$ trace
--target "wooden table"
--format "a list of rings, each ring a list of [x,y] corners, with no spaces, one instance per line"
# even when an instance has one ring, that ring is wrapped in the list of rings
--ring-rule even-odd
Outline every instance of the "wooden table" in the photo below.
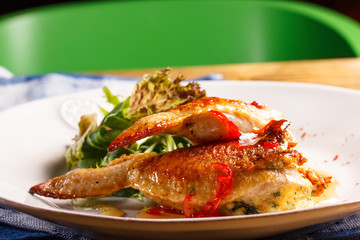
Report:
[[[210,73],[221,73],[226,79],[233,80],[261,80],[284,81],[302,82],[323,84],[356,89],[360,89],[360,58],[345,58],[343,59],[306,60],[300,61],[274,62],[264,63],[229,64],[221,65],[182,67],[174,67],[172,72],[180,72],[187,78],[193,78],[203,76]],[[143,69],[139,70],[104,71],[96,73],[129,76],[141,76],[146,73],[151,73],[159,69]]]

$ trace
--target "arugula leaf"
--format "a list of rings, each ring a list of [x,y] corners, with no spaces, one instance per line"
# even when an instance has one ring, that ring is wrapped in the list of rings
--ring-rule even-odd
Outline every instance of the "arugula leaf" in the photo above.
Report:
[[[135,189],[131,188],[124,188],[126,189],[122,189],[122,191],[117,191],[117,192],[112,194],[112,196],[121,197],[131,197],[136,194],[140,192],[139,191]]]
[[[156,135],[141,140],[136,142],[128,149],[121,148],[115,151],[108,153],[104,160],[105,164],[117,158],[118,158],[124,154],[129,155],[129,154],[144,153],[152,153],[159,154],[175,150],[176,148],[190,147],[191,145],[190,141],[185,138],[176,136],[166,135]]]
[[[104,165],[105,162],[104,159],[108,154],[107,149],[110,144],[123,130],[127,128],[134,123],[125,117],[127,113],[129,107],[127,103],[129,101],[128,99],[118,105],[109,113],[105,116],[102,122],[98,128],[94,131],[88,134],[84,143],[81,150],[82,151],[82,155],[77,166],[85,168],[103,167],[108,164]]]
[[[133,124],[133,121],[129,120],[129,105],[130,97],[128,97],[124,102],[120,102],[111,112],[106,115],[100,125],[106,126],[112,129],[124,130],[125,129],[129,127]]]
[[[242,209],[242,210],[246,215],[255,214],[259,214],[259,210],[254,206],[249,205],[245,203],[246,202],[239,200],[241,201],[233,201],[234,206],[233,207],[231,210],[233,212],[237,211],[238,209]]]
[[[108,102],[112,104],[113,104],[114,108],[115,107],[120,104],[120,101],[118,97],[112,94],[110,90],[106,87],[107,86],[103,87],[103,92],[105,93],[105,97],[106,97]]]

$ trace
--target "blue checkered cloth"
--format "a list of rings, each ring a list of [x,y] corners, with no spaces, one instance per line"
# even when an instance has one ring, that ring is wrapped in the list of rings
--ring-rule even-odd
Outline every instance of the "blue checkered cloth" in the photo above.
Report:
[[[8,73],[1,75],[4,71],[0,67],[0,111],[18,104],[42,98],[90,89],[113,85],[122,81],[135,81],[140,79],[135,78],[108,76],[99,76],[79,74],[59,73],[52,73],[34,76],[13,76]],[[85,240],[95,239],[92,233],[73,229],[48,222],[0,205],[0,240],[31,239]],[[352,216],[342,219],[336,222],[313,226],[283,235],[270,238],[275,240],[282,239],[294,239],[298,240],[321,239],[360,239],[360,212]],[[198,79],[207,80],[223,80],[222,76],[218,74],[211,74]]]

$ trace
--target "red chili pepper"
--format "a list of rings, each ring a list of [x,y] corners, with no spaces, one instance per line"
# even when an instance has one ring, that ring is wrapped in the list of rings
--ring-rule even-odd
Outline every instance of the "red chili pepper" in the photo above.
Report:
[[[266,124],[263,128],[257,130],[253,130],[252,133],[259,134],[263,132],[268,129],[270,125],[276,121],[277,120],[271,120],[270,122]]]
[[[279,145],[279,143],[277,142],[272,142],[274,143],[268,142],[264,142],[264,147],[268,149],[273,149],[278,147]]]
[[[220,198],[226,196],[230,190],[232,186],[233,178],[232,173],[229,167],[226,165],[222,163],[212,163],[212,166],[220,170],[225,171],[225,174],[221,175],[219,175],[217,179],[218,185],[216,196]]]
[[[207,202],[204,206],[202,210],[198,211],[193,211],[191,205],[191,199],[197,195],[193,194],[188,194],[185,198],[183,202],[183,212],[186,217],[202,217],[219,216],[218,206],[222,198],[228,195],[231,189],[233,182],[233,176],[231,171],[229,167],[222,163],[212,163],[211,165],[215,168],[225,172],[225,173],[218,176],[217,179],[218,186],[216,191],[214,194],[214,200],[211,202]]]
[[[190,194],[192,193],[188,194],[184,199],[183,204],[183,212],[185,216],[189,218],[192,217],[193,217],[193,212],[191,208],[191,199],[196,195],[195,194]]]
[[[324,177],[324,180],[326,184],[328,184],[332,182],[332,176],[326,176],[328,177]]]
[[[237,126],[231,121],[222,113],[218,111],[214,110],[212,110],[208,111],[220,119],[225,126],[227,126],[228,130],[228,131],[224,137],[224,140],[232,140],[237,139],[242,135]]]
[[[257,102],[258,101],[254,101],[249,105],[252,105],[258,108],[259,109],[263,109],[265,106],[264,105]]]
[[[303,139],[306,137],[307,133],[305,131],[301,136],[302,140]]]

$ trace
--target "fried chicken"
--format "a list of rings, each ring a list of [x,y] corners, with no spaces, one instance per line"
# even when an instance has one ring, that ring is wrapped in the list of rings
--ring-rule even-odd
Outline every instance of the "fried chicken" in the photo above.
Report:
[[[307,161],[300,153],[287,143],[292,137],[288,130],[289,124],[286,120],[273,121],[252,135],[252,144],[243,144],[241,140],[236,140],[221,142],[215,142],[179,149],[159,155],[148,153],[135,154],[121,157],[112,161],[106,168],[88,169],[76,169],[62,176],[56,177],[32,187],[30,193],[54,198],[67,199],[101,196],[106,196],[124,188],[132,187],[139,190],[147,197],[163,206],[183,211],[187,217],[244,214],[247,210],[246,206],[251,206],[259,212],[268,212],[293,209],[312,205],[311,199],[312,183],[298,171],[298,167]]]
[[[276,110],[266,105],[253,104],[249,104],[242,101],[225,99],[214,97],[204,97],[196,100],[184,105],[176,107],[166,112],[162,112],[148,116],[142,118],[130,127],[122,132],[110,145],[108,150],[113,151],[122,147],[130,147],[132,143],[149,136],[157,134],[169,134],[186,137],[194,144],[201,144],[220,140],[224,141],[237,139],[239,135],[236,131],[243,133],[248,133],[262,128],[272,120],[279,120],[283,118],[282,114]]]

